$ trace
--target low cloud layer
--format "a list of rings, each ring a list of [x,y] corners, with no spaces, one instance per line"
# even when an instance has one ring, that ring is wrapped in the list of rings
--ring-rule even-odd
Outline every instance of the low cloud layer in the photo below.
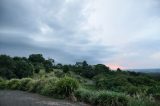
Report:
[[[3,54],[26,56],[33,53],[42,53],[46,58],[49,57],[54,58],[57,62],[68,63],[74,63],[77,61],[87,60],[91,64],[101,63],[106,64],[113,64],[125,67],[126,68],[156,68],[160,66],[158,58],[159,58],[160,48],[158,45],[160,44],[160,29],[159,31],[160,23],[160,16],[159,12],[160,8],[160,2],[157,0],[129,0],[131,1],[125,0],[87,0],[37,0],[0,0],[0,53]]]

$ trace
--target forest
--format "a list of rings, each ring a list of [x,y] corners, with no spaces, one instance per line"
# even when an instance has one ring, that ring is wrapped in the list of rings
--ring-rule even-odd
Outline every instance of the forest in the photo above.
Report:
[[[99,64],[93,65],[88,64],[86,60],[79,62],[75,62],[75,64],[68,64],[56,63],[54,59],[51,58],[45,59],[42,54],[32,54],[27,57],[21,57],[17,56],[13,57],[8,55],[2,54],[0,57],[0,89],[19,90],[28,92],[37,93],[42,95],[59,99],[63,99],[70,100],[74,102],[80,101],[94,106],[160,106],[160,81],[159,77],[152,75],[138,72],[130,71],[123,70],[119,68],[116,70],[112,70],[107,66],[103,64]]]

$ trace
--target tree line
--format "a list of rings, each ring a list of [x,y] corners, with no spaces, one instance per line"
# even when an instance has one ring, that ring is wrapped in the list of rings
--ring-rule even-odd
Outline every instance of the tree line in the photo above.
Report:
[[[62,69],[64,73],[68,73],[69,71],[73,71],[78,74],[82,76],[87,78],[91,78],[100,73],[104,73],[112,71],[110,69],[110,68],[105,65],[101,64],[93,65],[89,65],[85,60],[82,62],[76,62],[76,64],[70,65],[72,64],[67,65],[63,65],[60,63],[55,64],[55,60],[51,58],[47,59],[44,58],[42,54],[30,54],[28,58],[26,57],[19,57],[17,56],[13,57],[6,55],[2,54],[4,55],[0,55],[0,76],[7,79],[16,78],[22,78],[31,76],[35,73],[39,73],[40,70],[43,69],[47,72],[50,72],[54,70],[52,69]],[[119,67],[117,70],[120,71]]]

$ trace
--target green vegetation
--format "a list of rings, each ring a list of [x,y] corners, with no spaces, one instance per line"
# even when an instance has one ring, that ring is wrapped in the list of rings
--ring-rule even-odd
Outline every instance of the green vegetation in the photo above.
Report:
[[[67,97],[68,97],[73,93],[74,93],[75,90],[78,89],[79,85],[77,81],[74,79],[70,77],[64,77],[62,78],[61,78],[57,81],[56,86],[56,90],[59,95],[63,95]]]
[[[132,72],[128,71],[124,71],[119,68],[116,70],[112,70],[108,67],[102,64],[93,65],[89,65],[86,61],[78,62],[74,65],[65,65],[58,63],[56,65],[54,59],[46,59],[40,54],[33,54],[28,57],[30,58],[22,57],[12,57],[5,55],[0,55],[0,89],[5,89],[20,90],[29,92],[38,93],[42,95],[48,96],[56,98],[65,98],[70,99],[74,101],[80,101],[88,103],[92,105],[99,106],[156,106],[160,105],[159,101],[160,99],[160,80],[151,76],[141,73]]]
[[[94,105],[103,106],[127,106],[128,100],[127,96],[124,94],[119,93],[111,91],[92,91],[84,89],[80,89],[75,92],[77,98],[81,101],[83,101]]]

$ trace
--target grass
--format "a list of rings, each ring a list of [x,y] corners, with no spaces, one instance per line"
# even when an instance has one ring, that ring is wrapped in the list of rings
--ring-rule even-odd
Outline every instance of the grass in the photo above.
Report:
[[[78,89],[75,93],[76,97],[81,101],[89,103],[94,105],[103,106],[127,106],[128,100],[128,99],[127,95],[115,92],[109,91],[93,91],[81,88],[82,89]]]
[[[62,70],[56,70],[56,72],[53,72],[47,73],[43,70],[42,70],[37,74],[33,74],[35,75],[31,77],[33,78],[27,78],[17,79],[5,80],[1,78],[0,79],[0,89],[5,89],[5,88],[9,89],[26,91],[31,92],[38,93],[42,95],[48,96],[56,98],[64,98],[68,96],[73,92],[74,92],[75,97],[80,101],[88,103],[92,105],[101,106],[156,106],[160,105],[157,101],[156,102],[152,96],[148,96],[138,93],[140,95],[136,95],[138,94],[134,92],[138,90],[134,88],[130,89],[129,93],[134,94],[130,96],[123,93],[111,91],[101,90],[103,91],[98,91],[93,82],[91,83],[89,82],[93,81],[91,79],[87,79],[72,73],[65,74],[71,77],[62,77],[65,76]],[[78,81],[80,84],[80,86],[77,85]],[[159,98],[159,95],[156,97]],[[74,80],[77,79],[76,81]]]
[[[155,99],[151,96],[140,95],[136,95],[133,97],[129,97],[129,99],[128,106],[160,106],[160,104],[154,100]]]

